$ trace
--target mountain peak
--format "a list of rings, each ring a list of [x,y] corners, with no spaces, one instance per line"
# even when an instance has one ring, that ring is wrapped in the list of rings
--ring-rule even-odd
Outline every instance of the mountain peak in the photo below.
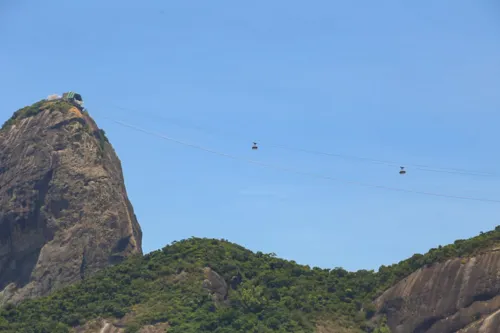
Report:
[[[126,193],[120,160],[106,137],[82,106],[81,95],[72,93],[56,99],[48,98],[16,111],[0,130],[0,291],[0,303],[11,301],[15,303],[23,299],[46,295],[54,290],[90,276],[104,267],[117,263],[130,254],[141,253],[142,232]]]

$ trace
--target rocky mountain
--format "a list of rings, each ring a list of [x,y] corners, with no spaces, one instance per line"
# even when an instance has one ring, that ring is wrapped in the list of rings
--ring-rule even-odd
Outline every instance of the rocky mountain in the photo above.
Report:
[[[17,111],[3,126],[0,134],[0,302],[18,302],[24,299],[48,295],[53,291],[91,276],[107,266],[118,263],[130,254],[141,254],[141,230],[126,192],[120,161],[103,133],[89,115],[77,104],[60,100],[44,100]]]
[[[0,131],[0,290],[0,297],[5,304],[0,310],[0,333],[209,333],[257,332],[263,333],[500,333],[500,226],[491,231],[419,254],[390,266],[381,266],[377,272],[365,270],[349,272],[341,268],[327,269],[306,266],[278,258],[273,254],[255,253],[225,240],[193,238],[180,241],[143,256],[141,249],[141,232],[125,190],[120,162],[104,134],[86,112],[77,106],[60,99],[40,102],[17,111]]]
[[[376,300],[377,307],[388,315],[388,324],[394,333],[414,332],[419,333],[451,333],[455,332],[468,333],[493,333],[500,332],[500,247],[494,247],[489,250],[472,257],[455,258],[427,267],[421,268],[386,291]]]

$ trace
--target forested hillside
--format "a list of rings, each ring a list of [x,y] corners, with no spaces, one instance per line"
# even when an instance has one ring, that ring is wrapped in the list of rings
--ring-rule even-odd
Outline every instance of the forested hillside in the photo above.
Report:
[[[345,328],[349,332],[389,332],[383,324],[375,324],[369,320],[376,312],[371,300],[395,282],[421,267],[449,258],[472,255],[491,247],[500,241],[500,226],[496,229],[467,240],[460,240],[451,245],[433,249],[424,255],[415,255],[411,258],[391,266],[382,266],[378,272],[362,270],[351,273],[341,268],[329,269],[312,268],[277,258],[273,254],[255,253],[235,244],[222,240],[193,238],[177,242],[142,257],[138,255],[129,258],[122,264],[106,269],[94,277],[59,291],[50,296],[24,302],[17,307],[8,306],[0,312],[0,327],[2,332],[67,332],[91,319],[99,318],[114,319],[129,332],[138,332],[142,325],[169,322],[169,333],[190,332],[313,332],[319,323]],[[206,278],[207,266],[227,281],[227,292],[217,299],[210,295],[203,282]]]

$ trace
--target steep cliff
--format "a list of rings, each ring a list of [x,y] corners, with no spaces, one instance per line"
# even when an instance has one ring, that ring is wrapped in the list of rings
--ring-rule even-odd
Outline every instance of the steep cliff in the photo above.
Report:
[[[19,110],[4,125],[0,131],[0,291],[0,302],[17,302],[23,299],[47,295],[52,291],[90,276],[106,266],[120,262],[125,257],[135,253],[142,254],[141,243],[142,233],[127,196],[120,161],[104,134],[86,112],[63,100],[48,101],[44,100]]]
[[[386,291],[375,301],[380,312],[387,315],[387,322],[393,333],[500,333],[500,249],[494,247],[472,257],[455,258],[421,268]]]

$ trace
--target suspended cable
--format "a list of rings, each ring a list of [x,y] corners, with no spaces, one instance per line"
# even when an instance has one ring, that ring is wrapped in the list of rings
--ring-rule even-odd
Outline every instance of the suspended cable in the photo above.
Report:
[[[258,165],[265,167],[313,177],[361,186],[389,190],[393,191],[426,195],[438,197],[485,202],[500,203],[500,200],[459,196],[412,190],[390,187],[382,185],[369,184],[355,181],[341,179],[319,174],[301,171],[289,168],[266,163],[259,161],[245,158],[221,152],[179,140],[157,133],[104,116],[107,119],[119,125],[150,135],[185,146],[191,147],[217,155]]]
[[[265,141],[255,140],[261,145],[294,151],[298,151],[311,154],[318,155],[342,158],[367,162],[378,164],[382,164],[393,167],[398,167],[403,166],[423,171],[453,174],[470,175],[489,177],[496,177],[497,175],[490,172],[469,170],[456,168],[450,168],[434,167],[426,165],[404,163],[400,163],[392,161],[382,160],[365,157],[335,153],[326,152],[289,146]],[[227,136],[229,132],[205,128],[197,125],[192,125],[183,127],[188,127],[206,132],[217,132]],[[179,121],[179,118],[167,117],[148,112],[140,111],[141,112],[170,122],[173,121]],[[137,115],[139,111],[134,109],[126,108],[114,105],[111,107],[126,111],[130,111]],[[232,132],[230,136],[235,136],[240,135]]]

